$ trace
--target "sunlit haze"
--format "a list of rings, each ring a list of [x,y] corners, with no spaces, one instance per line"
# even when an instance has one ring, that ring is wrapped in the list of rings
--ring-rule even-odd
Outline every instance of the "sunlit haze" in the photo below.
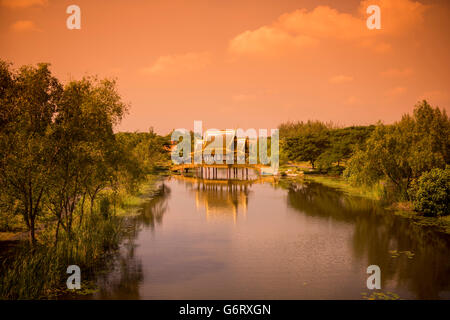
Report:
[[[15,67],[42,62],[50,62],[54,73],[64,81],[88,75],[117,78],[120,93],[131,106],[130,111],[117,129],[123,131],[147,131],[151,126],[162,135],[177,127],[192,129],[194,120],[202,120],[205,128],[275,128],[283,121],[317,119],[343,125],[376,123],[377,119],[387,123],[399,120],[403,113],[410,113],[419,100],[426,99],[433,105],[449,110],[450,102],[449,92],[450,82],[449,64],[450,48],[449,29],[450,6],[447,1],[380,0],[362,1],[300,0],[246,1],[242,0],[168,1],[103,1],[75,0],[82,13],[82,30],[67,30],[66,25],[66,7],[75,1],[37,0],[0,0],[0,57],[13,62]],[[369,30],[366,26],[368,4],[378,4],[381,9],[382,30]]]

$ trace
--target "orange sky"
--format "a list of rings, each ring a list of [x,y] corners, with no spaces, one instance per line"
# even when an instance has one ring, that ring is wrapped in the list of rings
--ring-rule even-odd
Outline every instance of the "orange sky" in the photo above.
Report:
[[[343,125],[376,123],[379,119],[387,123],[400,119],[401,115],[411,111],[417,101],[424,98],[449,111],[450,101],[450,4],[444,0],[348,0],[251,0],[160,1],[154,0],[0,0],[0,57],[18,65],[50,61],[54,73],[64,81],[95,74],[101,77],[116,77],[124,99],[131,104],[130,112],[118,129],[146,131],[150,127],[163,134],[174,128],[192,128],[194,120],[203,120],[204,128],[275,128],[282,121],[317,119]],[[380,5],[382,30],[367,30],[365,9],[372,4]],[[76,3],[81,9],[81,30],[67,30],[66,25],[66,7]]]

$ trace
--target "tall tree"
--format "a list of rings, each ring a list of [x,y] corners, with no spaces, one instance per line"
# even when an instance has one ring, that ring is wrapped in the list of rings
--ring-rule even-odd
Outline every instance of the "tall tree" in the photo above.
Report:
[[[0,63],[1,85],[0,91],[2,106],[0,133],[0,179],[1,191],[9,194],[11,198],[16,199],[18,211],[22,214],[29,231],[29,239],[33,245],[36,241],[35,231],[37,217],[41,214],[43,197],[49,182],[49,176],[56,163],[57,147],[51,143],[49,134],[57,104],[61,95],[62,88],[58,80],[51,75],[48,64],[39,64],[35,67],[29,66],[23,66],[17,73],[10,71],[8,64]]]
[[[381,180],[386,180],[393,184],[403,198],[409,199],[408,190],[413,180],[418,178],[421,174],[434,168],[444,168],[448,161],[448,145],[450,137],[450,121],[444,110],[442,111],[438,108],[433,108],[425,100],[415,107],[413,116],[407,115],[403,116],[402,120],[392,125],[378,124],[376,128],[366,143],[365,148],[356,152],[350,160],[344,174],[357,184],[371,185]]]

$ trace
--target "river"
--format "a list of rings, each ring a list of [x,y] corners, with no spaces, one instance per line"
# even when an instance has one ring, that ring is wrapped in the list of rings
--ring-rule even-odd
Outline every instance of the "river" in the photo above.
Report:
[[[199,180],[193,177],[172,177],[161,182],[159,195],[143,204],[141,213],[129,225],[130,234],[123,242],[110,271],[98,278],[99,291],[90,298],[99,299],[360,299],[370,297],[373,292],[367,288],[367,266],[378,265],[381,271],[381,289],[376,291],[389,297],[404,299],[450,299],[450,236],[414,224],[383,209],[379,202],[346,194],[338,190],[312,182],[295,182],[270,178],[239,181],[219,180],[211,181]]]

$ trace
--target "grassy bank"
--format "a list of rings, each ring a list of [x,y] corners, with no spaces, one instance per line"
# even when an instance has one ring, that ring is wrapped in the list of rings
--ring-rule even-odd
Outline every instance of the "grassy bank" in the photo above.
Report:
[[[450,234],[450,216],[436,217],[425,217],[420,213],[413,211],[411,202],[395,202],[397,203],[385,204],[385,209],[394,214],[411,220],[412,223],[426,227],[432,227],[438,230],[438,231]],[[350,195],[363,197],[374,200],[381,201],[384,193],[382,186],[378,185],[372,188],[353,187],[346,179],[339,177],[316,175],[305,175],[302,179],[316,182],[342,191]]]
[[[104,271],[107,257],[115,252],[118,248],[126,228],[126,219],[138,213],[139,206],[151,197],[157,189],[157,182],[162,178],[158,175],[149,177],[146,181],[140,185],[137,191],[131,194],[124,189],[114,192],[106,190],[100,194],[93,208],[92,212],[86,213],[84,219],[74,221],[74,229],[70,235],[60,230],[57,242],[55,240],[56,222],[48,224],[38,235],[38,245],[32,249],[26,241],[18,241],[12,253],[5,256],[0,267],[2,276],[0,280],[0,299],[49,299],[68,294],[89,294],[95,290],[94,280],[97,273]],[[77,265],[81,268],[82,289],[71,292],[67,290],[66,281],[69,276],[66,272],[68,265]]]
[[[383,189],[381,185],[370,188],[357,187],[350,185],[350,183],[343,178],[339,177],[319,175],[305,175],[305,179],[308,180],[323,184],[324,185],[338,189],[348,194],[356,196],[360,196],[374,200],[381,200],[383,196]]]

